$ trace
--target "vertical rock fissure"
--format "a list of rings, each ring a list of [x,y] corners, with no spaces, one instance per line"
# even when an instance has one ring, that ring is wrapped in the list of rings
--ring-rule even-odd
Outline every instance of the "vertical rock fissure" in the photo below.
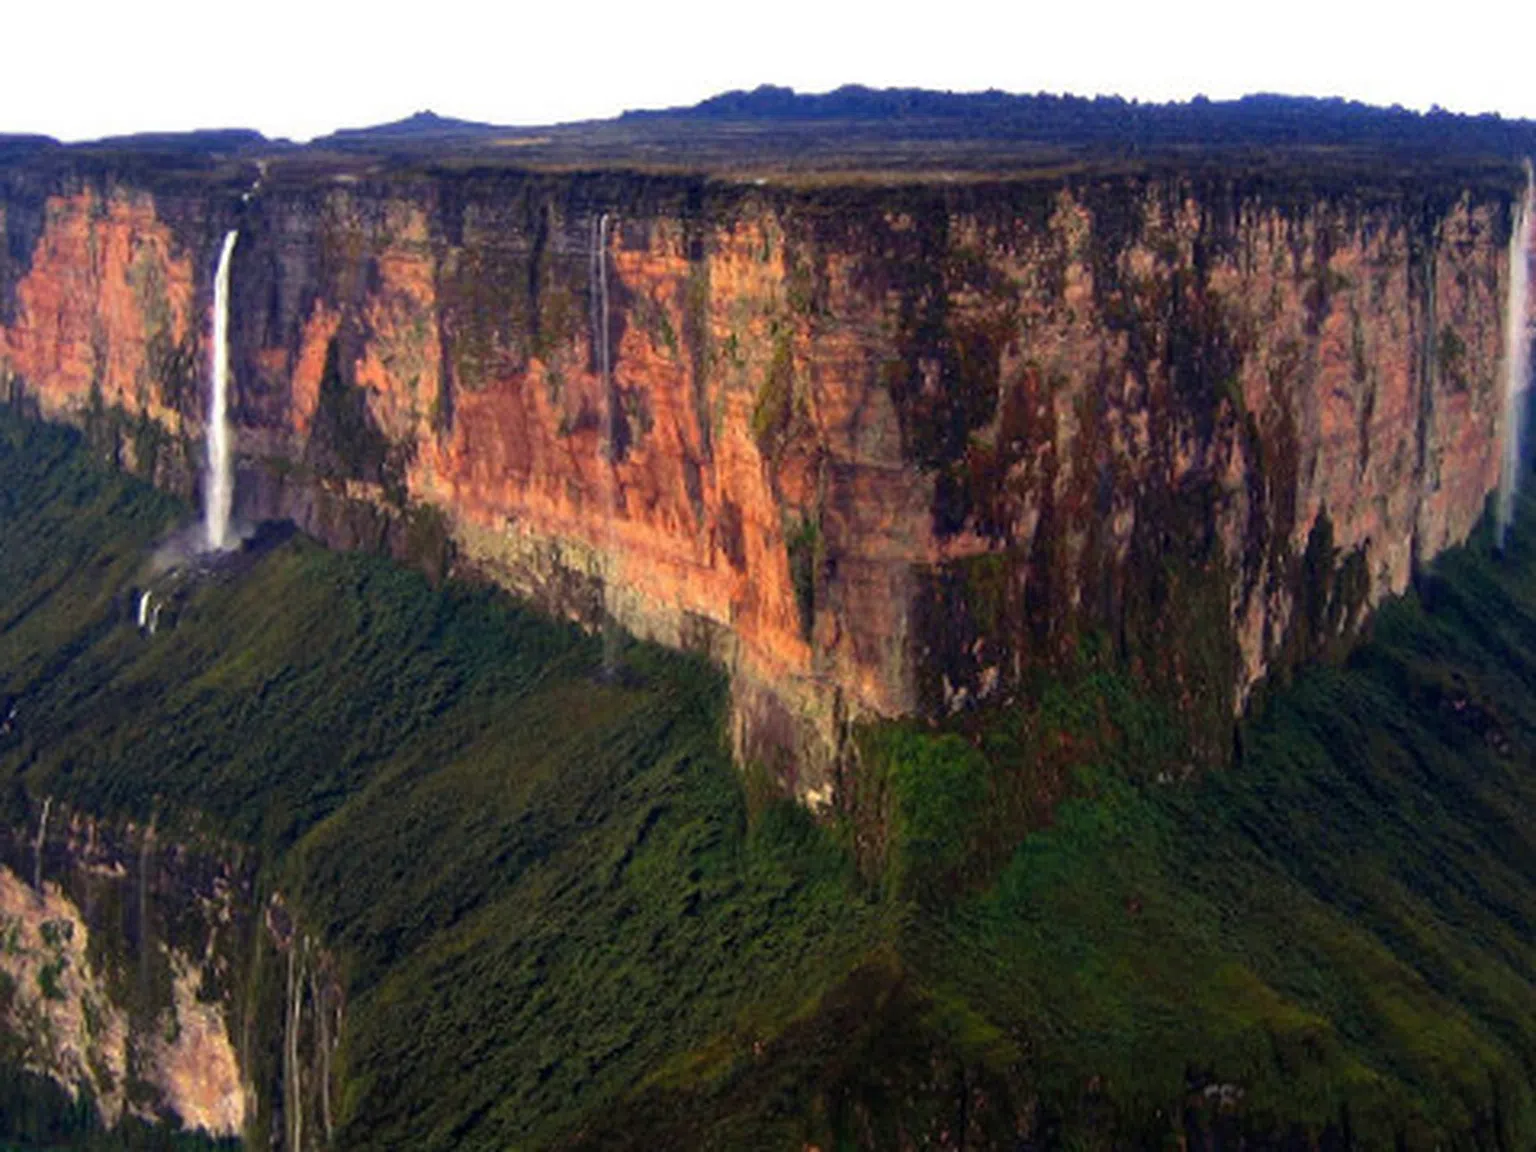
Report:
[[[1533,175],[1531,161],[1525,161],[1526,185],[1523,197],[1515,207],[1509,254],[1509,268],[1504,321],[1505,326],[1503,436],[1497,515],[1498,543],[1503,548],[1513,515],[1515,497],[1518,491],[1524,444],[1530,381],[1530,347],[1528,325],[1528,287]]]
[[[1416,238],[1422,245],[1418,258],[1420,301],[1416,310],[1420,326],[1418,332],[1418,386],[1415,428],[1415,475],[1418,479],[1410,543],[1411,568],[1416,573],[1428,559],[1423,553],[1425,537],[1424,519],[1429,497],[1439,485],[1438,467],[1431,469],[1429,460],[1430,428],[1433,420],[1435,391],[1438,372],[1436,338],[1438,327],[1436,264],[1440,239],[1438,222],[1423,220],[1419,226],[1425,234]]]

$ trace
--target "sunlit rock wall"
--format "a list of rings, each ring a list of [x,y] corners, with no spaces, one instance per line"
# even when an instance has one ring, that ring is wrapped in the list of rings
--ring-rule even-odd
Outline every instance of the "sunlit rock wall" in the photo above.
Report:
[[[198,472],[213,265],[222,228],[240,227],[233,272],[238,512],[289,516],[338,545],[384,547],[436,567],[446,556],[556,610],[595,622],[608,613],[639,635],[712,654],[732,674],[735,748],[815,804],[833,798],[859,716],[942,713],[1008,697],[1034,669],[1070,657],[1086,640],[1116,648],[1220,756],[1228,721],[1267,672],[1313,654],[1475,524],[1499,472],[1501,334],[1511,202],[1519,187],[1417,186],[1411,173],[1386,175],[1369,193],[1215,175],[1054,179],[944,187],[779,189],[621,175],[397,174],[333,178],[276,167],[244,207],[245,177],[170,192],[97,174],[11,197],[0,364],[8,389],[51,416],[100,426],[123,461],[190,492]]]

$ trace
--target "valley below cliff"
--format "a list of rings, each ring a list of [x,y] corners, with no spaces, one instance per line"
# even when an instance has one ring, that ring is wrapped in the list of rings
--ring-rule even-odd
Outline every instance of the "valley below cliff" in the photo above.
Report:
[[[2,414],[1,690],[15,711],[0,742],[5,777],[4,1139],[22,1146],[195,1146],[238,1130],[246,1146],[295,1148],[1148,1146],[1167,1140],[1427,1148],[1462,1142],[1520,1147],[1536,1128],[1531,824],[1536,638],[1536,512],[1526,503],[1503,556],[1485,533],[1442,558],[1343,665],[1310,667],[1243,722],[1231,768],[1189,783],[1183,724],[1106,648],[1086,648],[1018,705],[950,720],[861,727],[865,785],[844,819],[818,824],[765,774],[731,764],[726,684],[705,662],[629,640],[617,648],[478,587],[439,587],[376,556],[337,553],[280,533],[165,598],[152,636],[135,612],[157,544],[187,509],[108,468],[77,434]]]

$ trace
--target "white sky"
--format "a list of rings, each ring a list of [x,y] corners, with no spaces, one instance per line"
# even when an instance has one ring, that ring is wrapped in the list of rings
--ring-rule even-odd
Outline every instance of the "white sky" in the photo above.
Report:
[[[845,83],[1027,92],[1115,93],[1140,99],[1225,98],[1256,91],[1343,96],[1375,103],[1536,118],[1536,5],[1527,0],[1453,0],[1422,9],[1411,2],[1369,4],[1346,0],[1284,0],[1259,6],[1243,0],[991,0],[855,3],[838,0],[602,0],[351,2],[319,0],[74,0],[0,0],[0,132],[42,132],[68,140],[147,130],[242,126],[296,139],[403,117],[417,110],[506,124],[537,124],[614,115],[624,109],[690,103],[723,90],[773,83],[821,92]]]

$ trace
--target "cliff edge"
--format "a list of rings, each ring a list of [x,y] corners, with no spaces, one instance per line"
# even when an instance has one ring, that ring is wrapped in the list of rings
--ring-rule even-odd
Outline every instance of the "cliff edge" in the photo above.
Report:
[[[120,461],[182,491],[194,491],[203,432],[214,253],[225,228],[236,228],[231,317],[238,516],[289,517],[323,538],[476,571],[558,612],[713,656],[731,673],[734,749],[815,807],[835,800],[859,718],[945,714],[1006,700],[1089,638],[1111,645],[1184,718],[1197,751],[1217,760],[1253,686],[1351,631],[1426,560],[1467,535],[1498,480],[1508,245],[1520,177],[1513,163],[1334,168],[1167,160],[990,175],[785,180],[630,170],[579,172],[312,151],[233,155],[174,177],[63,149],[7,167],[0,372],[9,396],[96,430]]]

